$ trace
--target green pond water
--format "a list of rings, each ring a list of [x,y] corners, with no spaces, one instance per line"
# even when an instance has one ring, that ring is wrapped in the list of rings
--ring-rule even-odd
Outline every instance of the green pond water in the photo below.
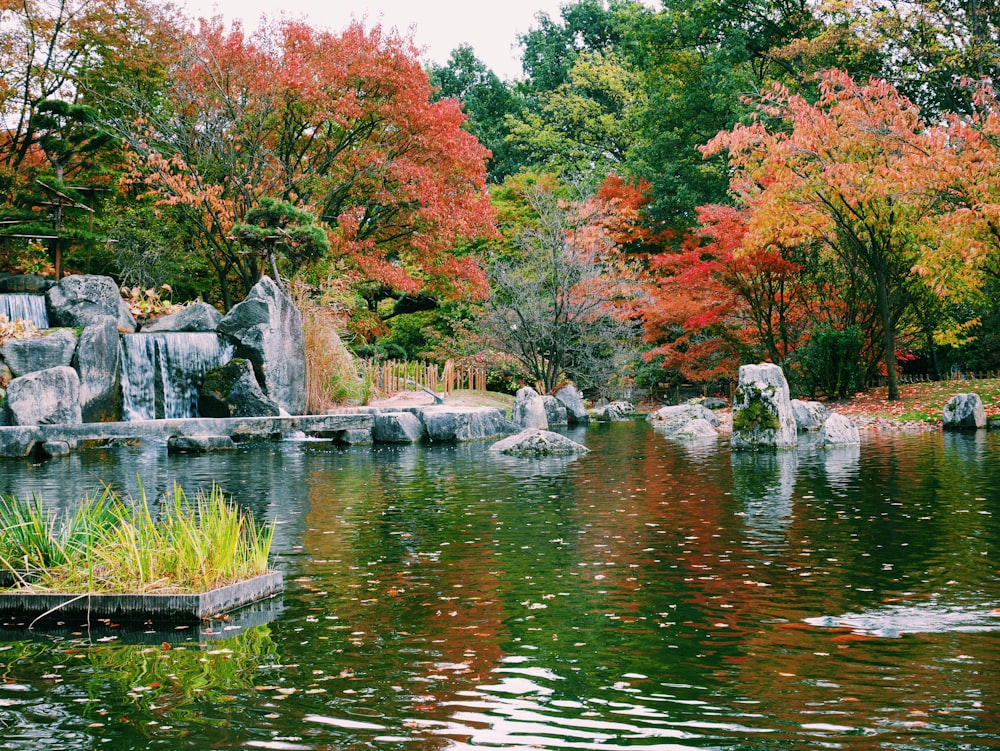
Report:
[[[639,422],[602,426],[572,435],[593,450],[582,459],[523,460],[491,455],[485,445],[335,449],[322,442],[286,442],[204,457],[168,457],[162,445],[94,450],[38,465],[0,460],[0,493],[39,494],[54,508],[68,509],[103,482],[154,498],[177,481],[189,492],[216,482],[261,518],[278,520],[276,564],[286,575],[285,595],[245,614],[164,635],[115,627],[0,633],[0,749],[564,749],[855,749],[930,750],[1000,748],[1000,434],[868,436],[860,449],[732,455],[726,442],[679,446]]]

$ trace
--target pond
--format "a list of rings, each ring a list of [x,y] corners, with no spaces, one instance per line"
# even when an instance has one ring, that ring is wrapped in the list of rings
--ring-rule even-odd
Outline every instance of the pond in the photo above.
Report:
[[[0,749],[468,749],[889,749],[926,750],[1000,748],[1000,488],[1000,434],[868,436],[860,450],[819,451],[808,445],[780,454],[732,454],[724,442],[679,447],[638,422],[597,426],[573,436],[593,449],[582,459],[525,460],[489,455],[485,445],[332,448],[327,442],[285,442],[203,457],[169,457],[161,445],[94,450],[39,465],[0,460],[0,493],[41,494],[53,507],[66,508],[105,482],[155,498],[177,481],[189,491],[217,482],[259,517],[278,520],[277,559],[288,584],[269,621],[209,641],[193,636],[139,643],[128,635],[21,634],[0,640]]]

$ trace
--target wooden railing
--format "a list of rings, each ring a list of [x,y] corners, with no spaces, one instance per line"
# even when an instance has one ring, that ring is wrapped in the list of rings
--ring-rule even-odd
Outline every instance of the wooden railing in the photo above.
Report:
[[[458,389],[486,390],[486,369],[480,366],[469,366],[449,360],[442,367],[435,363],[420,361],[367,361],[366,365],[373,388],[383,393],[390,394],[402,391],[425,389],[438,393],[449,393]]]

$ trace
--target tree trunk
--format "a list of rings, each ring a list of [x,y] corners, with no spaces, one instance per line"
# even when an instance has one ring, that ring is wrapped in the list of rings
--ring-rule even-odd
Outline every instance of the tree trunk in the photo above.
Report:
[[[884,271],[880,270],[875,274],[875,281],[878,311],[884,334],[884,357],[887,379],[888,401],[898,401],[900,397],[896,364],[894,333],[894,329],[889,308],[887,284]]]

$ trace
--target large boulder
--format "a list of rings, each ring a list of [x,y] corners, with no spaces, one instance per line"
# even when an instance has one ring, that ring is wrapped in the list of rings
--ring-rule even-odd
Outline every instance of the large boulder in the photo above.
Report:
[[[259,383],[265,394],[290,414],[302,414],[306,409],[305,354],[305,343],[301,316],[289,297],[268,277],[262,277],[244,301],[235,305],[219,323],[217,330],[231,339],[236,349],[234,356],[247,359],[252,363]]]
[[[830,410],[822,403],[817,401],[804,401],[793,398],[791,405],[798,432],[809,432],[821,430],[830,414]]]
[[[566,407],[553,395],[543,395],[541,397],[545,412],[548,426],[563,426],[568,424],[568,415]]]
[[[120,387],[121,355],[117,319],[106,315],[98,321],[85,327],[81,333],[78,346],[72,363],[80,378],[80,398],[83,422],[100,422],[115,421],[121,418],[121,391]]]
[[[393,412],[375,415],[372,431],[372,440],[379,443],[402,444],[418,443],[423,437],[425,432],[424,425],[418,416],[410,412]]]
[[[590,417],[585,405],[582,392],[573,384],[567,384],[558,389],[553,396],[562,404],[566,411],[568,424],[571,425],[584,425],[589,423]]]
[[[15,426],[61,424],[78,424],[82,422],[80,399],[80,381],[76,371],[65,365],[35,372],[12,380],[7,388],[6,405],[11,424]]]
[[[817,441],[817,446],[822,447],[848,446],[859,445],[861,441],[859,430],[852,420],[846,416],[838,413],[832,413],[824,422]]]
[[[595,411],[593,416],[596,421],[601,422],[623,422],[633,419],[635,412],[634,406],[628,401],[613,401],[599,408]]]
[[[490,450],[509,455],[520,456],[572,455],[584,454],[590,452],[588,448],[560,434],[545,430],[533,429],[527,429],[517,434],[501,440],[490,446]]]
[[[698,417],[690,420],[686,422],[667,436],[669,438],[676,441],[701,441],[707,439],[713,439],[717,438],[719,434],[717,428],[709,420]]]
[[[247,359],[237,358],[224,365],[206,372],[198,400],[198,411],[201,416],[216,418],[270,416],[277,416],[281,413],[278,404],[264,393],[257,382],[252,364]]]
[[[480,408],[476,407],[462,408],[443,406],[432,406],[419,409],[419,415],[423,422],[428,441],[436,443],[482,440],[506,435],[519,429],[505,418],[504,410],[494,408]]]
[[[548,414],[546,409],[545,402],[535,389],[525,386],[516,392],[514,404],[512,408],[512,422],[522,428],[531,428],[543,430],[548,430]]]
[[[0,347],[0,356],[10,369],[15,377],[60,366],[70,366],[77,346],[77,338],[71,330],[59,329],[49,334],[34,338],[12,340]]]
[[[797,446],[797,430],[795,418],[791,408],[788,384],[780,367],[769,362],[757,365],[742,365],[739,370],[739,382],[733,400],[733,426],[730,445],[735,449],[788,448]]]
[[[144,323],[141,328],[142,333],[165,332],[211,332],[216,330],[223,315],[211,305],[200,300],[185,307],[176,313],[163,316]]]
[[[97,322],[106,315],[116,319],[119,330],[127,332],[135,332],[136,324],[127,306],[122,299],[117,285],[111,277],[96,275],[75,275],[66,277],[46,292],[50,326],[84,327]]]
[[[983,403],[980,396],[974,393],[956,394],[945,406],[943,412],[943,428],[950,430],[975,430],[986,427],[987,419]]]

